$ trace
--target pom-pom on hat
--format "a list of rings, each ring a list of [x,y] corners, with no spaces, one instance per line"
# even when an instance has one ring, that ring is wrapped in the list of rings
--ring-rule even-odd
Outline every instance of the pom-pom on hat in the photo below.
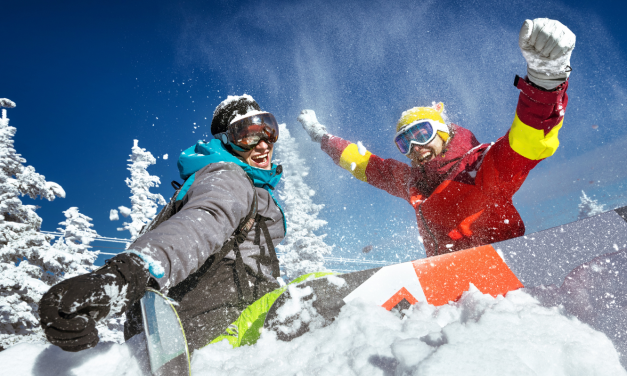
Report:
[[[430,107],[415,107],[403,112],[397,124],[396,131],[399,132],[404,127],[418,120],[428,119],[440,122],[441,123],[446,124],[443,118],[442,114],[444,111],[444,104],[440,102]],[[437,132],[445,143],[448,139],[450,134],[439,130]]]
[[[225,132],[227,131],[229,125],[234,118],[239,115],[244,115],[249,112],[256,111],[261,111],[260,107],[254,99],[249,95],[245,94],[241,96],[229,96],[216,107],[211,124],[211,131],[212,135]]]

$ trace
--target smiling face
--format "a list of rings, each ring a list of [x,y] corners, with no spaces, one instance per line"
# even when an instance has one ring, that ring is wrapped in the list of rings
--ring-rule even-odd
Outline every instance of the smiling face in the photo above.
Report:
[[[426,145],[412,145],[411,152],[407,156],[411,161],[412,166],[416,167],[432,160],[436,157],[441,154],[444,147],[444,142],[440,136],[436,135],[432,141]]]
[[[262,140],[252,149],[248,151],[242,151],[233,150],[244,159],[246,163],[253,167],[266,170],[270,170],[272,165],[271,163],[273,151],[273,144],[266,141]]]

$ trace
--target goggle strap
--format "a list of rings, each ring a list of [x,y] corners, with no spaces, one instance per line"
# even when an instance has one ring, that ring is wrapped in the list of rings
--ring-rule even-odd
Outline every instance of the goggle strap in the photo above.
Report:
[[[229,142],[229,144],[234,150],[242,152],[246,152],[252,149],[244,149],[231,142]]]
[[[223,144],[226,145],[229,143],[227,134],[224,132],[220,133],[218,133],[214,135],[214,138],[216,138],[220,139]]]
[[[230,122],[229,125],[229,126],[233,124],[241,121],[248,118],[255,116],[260,116],[268,114],[273,116],[271,113],[263,111],[264,112],[260,112],[252,113],[249,115],[248,114],[236,120],[235,119]]]

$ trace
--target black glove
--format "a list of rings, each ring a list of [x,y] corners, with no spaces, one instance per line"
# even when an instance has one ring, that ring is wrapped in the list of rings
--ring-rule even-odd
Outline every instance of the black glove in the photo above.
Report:
[[[133,303],[138,300],[144,295],[150,276],[143,260],[134,254],[123,253],[109,259],[103,267],[93,272],[68,279],[52,287],[43,296],[39,304],[40,321],[47,338],[52,344],[60,347],[66,351],[76,352],[96,346],[99,340],[95,322],[105,317],[112,311],[122,313]]]

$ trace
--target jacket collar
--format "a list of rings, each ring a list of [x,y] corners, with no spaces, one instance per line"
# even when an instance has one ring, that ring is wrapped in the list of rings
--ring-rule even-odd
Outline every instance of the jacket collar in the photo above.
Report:
[[[269,190],[274,190],[282,175],[282,171],[277,172],[277,165],[273,164],[270,170],[259,169],[251,166],[237,158],[226,149],[220,140],[214,139],[208,142],[200,141],[182,152],[177,163],[181,178],[185,180],[194,173],[211,163],[224,162],[229,162],[234,163],[241,167],[248,175],[252,179],[255,186]]]

